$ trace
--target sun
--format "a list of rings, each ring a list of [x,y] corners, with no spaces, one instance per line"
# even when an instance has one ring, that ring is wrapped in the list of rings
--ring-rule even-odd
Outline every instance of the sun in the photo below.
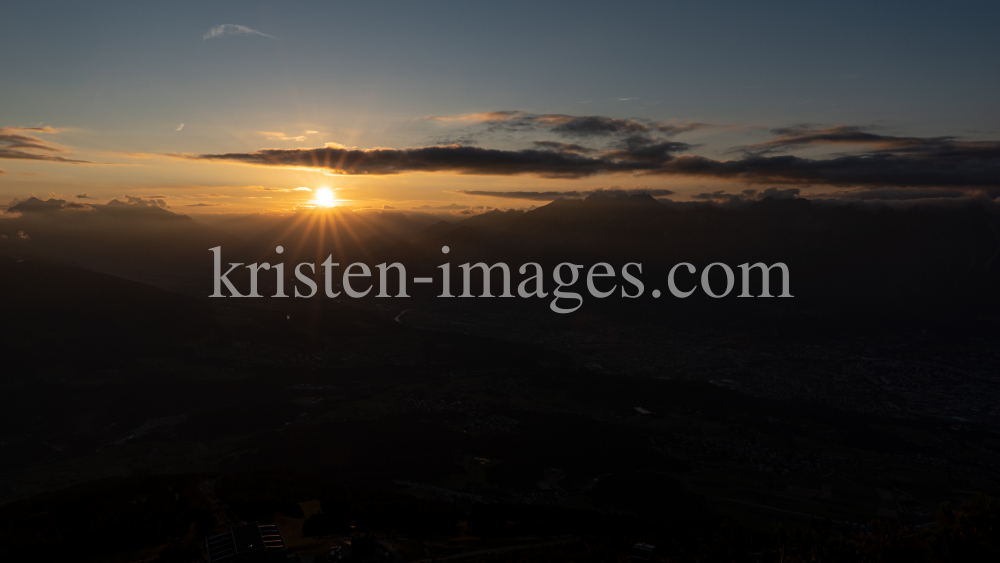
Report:
[[[316,190],[314,197],[314,202],[318,205],[328,207],[330,207],[334,205],[336,201],[333,191],[329,188],[323,187]]]

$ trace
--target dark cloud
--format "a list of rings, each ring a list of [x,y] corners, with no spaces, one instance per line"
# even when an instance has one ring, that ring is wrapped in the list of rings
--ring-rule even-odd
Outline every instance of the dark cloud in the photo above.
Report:
[[[465,195],[475,196],[530,200],[545,201],[551,201],[561,198],[579,198],[584,197],[581,191],[549,191],[545,192],[533,191],[492,191],[470,190],[463,190],[458,192]]]
[[[639,184],[634,187],[629,189],[623,188],[619,186],[613,186],[606,188],[602,187],[598,187],[583,191],[582,193],[584,197],[597,194],[612,196],[648,195],[654,197],[662,197],[672,195],[676,192],[668,189],[649,188],[642,184]]]
[[[461,210],[466,209],[470,206],[466,205],[454,204],[447,204],[449,205],[437,206],[424,205],[417,207],[412,207],[411,210]]]
[[[77,233],[84,238],[98,235],[110,237],[109,240],[131,244],[135,242],[119,230],[124,227],[137,229],[131,233],[148,232],[157,225],[176,224],[191,220],[188,216],[176,214],[156,204],[144,201],[129,203],[115,199],[106,204],[88,203],[51,198],[44,201],[34,196],[22,201],[15,199],[7,209],[7,213],[18,214],[19,218],[7,219],[12,225],[27,226],[36,230],[41,226],[45,228],[61,228],[84,229]],[[58,245],[79,245],[81,240],[74,235]]]
[[[864,189],[840,191],[828,194],[812,194],[810,198],[829,198],[853,200],[909,200],[939,198],[958,198],[968,196],[971,192],[955,189],[917,188],[872,188]],[[1000,190],[990,190],[986,195],[991,198],[1000,197]]]
[[[771,183],[776,184],[888,187],[926,187],[991,188],[1000,187],[1000,142],[984,142],[968,146],[944,145],[917,151],[882,152],[825,159],[811,159],[792,156],[750,156],[735,160],[719,161],[697,156],[682,156],[669,159],[658,169],[650,173],[664,175],[712,177],[751,184]]]
[[[629,119],[616,119],[598,116],[575,117],[569,116],[538,116],[542,123],[557,123],[550,129],[554,132],[570,136],[577,136],[584,137],[647,133],[651,132],[651,126]]]
[[[46,153],[66,153],[65,149],[61,148],[36,137],[14,132],[28,130],[49,133],[55,132],[53,128],[43,127],[32,128],[14,127],[2,127],[0,131],[0,159],[44,161],[67,163],[90,163],[89,161],[70,159],[65,157]],[[43,151],[47,154],[39,154],[25,151]]]
[[[703,129],[710,127],[708,124],[693,122],[691,123],[678,125],[666,124],[656,125],[656,130],[669,136],[680,134]]]
[[[6,127],[0,129],[0,142],[5,149],[35,149],[53,152],[65,152],[64,150],[49,144],[43,140],[35,137],[13,133],[16,130],[24,130],[24,128],[16,128]]]
[[[806,125],[786,128],[779,128],[771,131],[778,137],[765,142],[737,147],[729,150],[759,155],[780,152],[812,145],[862,145],[884,151],[935,147],[955,143],[955,138],[950,136],[923,138],[915,137],[903,137],[883,135],[868,132],[864,127],[842,125],[825,128],[817,128]]]
[[[668,136],[675,135],[709,127],[701,123],[677,124],[666,124],[648,120],[629,119],[600,116],[574,116],[562,114],[531,114],[514,111],[479,113],[462,120],[477,120],[487,124],[487,132],[499,131],[518,132],[534,130],[547,130],[565,136],[581,138],[599,138],[662,134]]]
[[[787,199],[794,199],[800,195],[800,189],[796,188],[781,189],[774,187],[762,190],[752,189],[746,189],[738,194],[728,193],[722,190],[718,190],[713,192],[703,192],[692,197],[697,200],[726,204],[733,204],[763,200],[768,198],[780,200]]]
[[[671,160],[675,153],[686,151],[694,147],[685,143],[669,141],[657,141],[643,137],[635,136],[624,140],[625,148],[606,152],[603,157],[614,161],[631,162],[639,166],[656,167]]]
[[[599,150],[585,147],[575,143],[566,143],[555,141],[543,140],[533,142],[533,144],[540,149],[550,150],[560,152],[587,154],[599,153]]]
[[[81,194],[74,196],[78,199],[97,199],[93,197],[92,197],[85,193],[86,194]]]
[[[496,191],[466,190],[457,192],[465,195],[541,201],[551,201],[562,198],[574,199],[587,197],[596,194],[611,196],[622,196],[643,194],[658,197],[673,195],[673,191],[665,189],[650,189],[640,185],[630,189],[625,189],[617,186],[613,186],[609,188],[599,187],[586,190],[558,191],[541,192],[537,191]]]
[[[366,150],[329,147],[314,149],[264,149],[248,153],[207,154],[187,158],[277,166],[319,168],[326,168],[345,174],[364,174],[387,175],[409,172],[451,172],[463,174],[504,176],[530,174],[551,178],[580,178],[604,173],[653,171],[657,166],[645,163],[631,163],[603,157],[588,157],[576,154],[535,149],[519,150],[503,150],[455,145],[405,149],[376,149]]]
[[[0,158],[5,159],[20,160],[43,161],[77,164],[92,164],[92,162],[83,160],[69,159],[61,156],[49,155],[41,155],[15,150],[9,150],[0,146]]]
[[[535,141],[533,149],[503,150],[453,144],[420,148],[354,150],[331,144],[317,149],[264,149],[247,153],[208,154],[174,157],[276,166],[330,169],[342,174],[385,175],[412,172],[449,172],[463,174],[504,176],[528,174],[549,178],[579,178],[618,173],[645,175],[713,178],[746,184],[827,185],[842,187],[897,187],[972,189],[1000,187],[1000,141],[960,141],[953,137],[894,137],[869,133],[858,127],[843,126],[821,129],[804,126],[774,130],[777,138],[764,143],[736,148],[744,153],[741,159],[719,160],[687,154],[694,146],[660,137],[661,128],[690,128],[703,125],[669,126],[595,116],[531,115],[515,112],[500,112],[476,118],[505,127],[536,127],[540,122],[550,131],[572,132],[576,136],[614,136],[610,148],[600,150],[573,143],[544,140]],[[869,147],[867,152],[820,159],[770,154],[777,151],[818,144],[858,144]],[[534,200],[549,197],[546,192],[532,192]]]
[[[14,202],[7,209],[7,213],[46,213],[61,210],[66,203],[66,200],[57,199],[51,198],[44,201],[32,196],[26,200]]]
[[[199,202],[201,203],[192,204],[188,204],[184,206],[191,207],[206,207],[224,205],[222,204],[215,204],[207,203]]]
[[[472,134],[465,134],[458,136],[451,136],[435,137],[432,139],[434,145],[473,145],[477,143],[477,138]]]

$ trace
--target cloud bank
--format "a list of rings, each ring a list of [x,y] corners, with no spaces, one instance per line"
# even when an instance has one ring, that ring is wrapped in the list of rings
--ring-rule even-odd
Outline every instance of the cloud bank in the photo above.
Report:
[[[655,197],[662,197],[674,194],[673,190],[663,189],[650,189],[641,184],[631,189],[625,189],[618,186],[613,186],[609,188],[599,187],[586,190],[554,191],[500,191],[462,190],[457,192],[465,195],[485,197],[490,197],[539,201],[552,201],[562,198],[574,199],[587,197],[596,194],[606,195],[611,197],[643,194]]]
[[[708,127],[702,123],[675,124],[597,116],[573,116],[558,114],[529,114],[517,111],[502,111],[441,118],[430,116],[431,120],[469,122],[486,126],[486,130],[556,135],[566,140],[536,139],[523,149],[496,149],[459,143],[423,147],[357,149],[329,142],[323,148],[263,149],[250,152],[172,156],[201,160],[328,170],[345,175],[388,175],[417,172],[428,172],[494,176],[532,175],[547,178],[577,179],[609,174],[716,179],[751,185],[761,184],[805,186],[820,185],[848,188],[920,188],[987,189],[1000,187],[1000,141],[964,141],[952,136],[928,137],[900,137],[873,133],[862,127],[845,125],[823,128],[800,126],[771,130],[773,138],[757,144],[732,147],[729,152],[741,153],[735,159],[715,159],[691,154],[698,146],[671,139],[676,135]],[[786,153],[797,149],[825,146],[854,149],[824,158],[809,158]],[[535,198],[550,197],[536,192]]]

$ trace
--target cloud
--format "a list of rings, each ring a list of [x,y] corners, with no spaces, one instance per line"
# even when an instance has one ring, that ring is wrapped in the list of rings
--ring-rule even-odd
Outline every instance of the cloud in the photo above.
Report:
[[[184,123],[180,123],[174,130],[179,132],[179,131],[183,130],[183,129],[185,125]]]
[[[474,122],[497,121],[523,116],[525,113],[521,111],[494,111],[490,112],[464,114],[457,116],[432,116],[434,115],[425,116],[424,119],[447,122],[453,121]]]
[[[609,188],[599,187],[583,190],[559,191],[497,191],[465,190],[457,192],[465,195],[541,201],[551,201],[562,198],[567,198],[571,199],[582,198],[597,194],[612,197],[644,194],[654,197],[661,197],[674,194],[673,190],[663,189],[650,189],[641,184],[631,189],[625,189],[618,186],[613,186]]]
[[[273,39],[276,39],[276,37],[257,31],[245,26],[234,24],[225,24],[212,28],[206,32],[202,39],[206,40],[231,35],[257,35]]]
[[[40,126],[30,127],[17,126],[5,127],[5,128],[10,130],[29,131],[54,134],[67,130],[66,128],[56,128],[49,126]]]
[[[151,198],[140,196],[135,196],[125,195],[128,204],[131,204],[150,207],[166,208],[167,206],[162,196],[158,197],[154,196]],[[113,200],[108,205],[118,201],[117,199]]]
[[[734,204],[753,201],[758,201],[769,198],[774,199],[795,199],[800,193],[800,189],[796,188],[781,189],[773,187],[762,190],[752,189],[746,189],[738,194],[727,193],[722,190],[711,192],[701,193],[692,197],[696,200],[707,201],[717,203],[730,204]]]
[[[63,208],[63,205],[67,203],[65,200],[51,198],[44,201],[33,196],[23,201],[15,200],[11,202],[12,204],[7,208],[7,213],[44,213],[58,210]]]
[[[330,143],[319,149],[261,149],[254,152],[172,156],[190,159],[326,170],[339,174],[384,175],[418,172],[438,172],[495,176],[534,175],[547,178],[584,178],[597,175],[622,173],[644,176],[712,178],[745,184],[795,185],[799,186],[826,185],[842,187],[949,188],[963,189],[1000,188],[1000,141],[961,141],[954,137],[896,137],[873,134],[851,125],[820,129],[803,126],[772,131],[777,137],[764,143],[734,148],[744,153],[741,158],[718,160],[686,153],[697,147],[665,137],[702,127],[703,123],[676,125],[592,116],[531,115],[520,112],[497,112],[475,115],[495,125],[512,129],[545,127],[546,131],[586,139],[605,139],[613,141],[603,149],[558,141],[538,140],[528,149],[505,150],[455,144],[403,149],[386,148],[358,149]],[[867,151],[822,159],[770,153],[819,144],[861,144]]]
[[[14,127],[4,127],[0,129],[0,148],[5,149],[33,149],[42,150],[50,152],[67,152],[57,146],[50,144],[43,140],[36,137],[13,132],[23,130],[26,128]]]
[[[306,136],[288,136],[281,132],[258,131],[257,134],[264,136],[270,139],[288,141],[305,141]]]
[[[579,198],[584,197],[581,191],[548,191],[544,192],[536,191],[494,191],[472,190],[463,190],[456,193],[473,196],[531,200],[542,201],[551,201],[562,198]]]
[[[819,199],[826,198],[852,200],[871,200],[898,201],[935,198],[958,198],[970,195],[968,191],[955,189],[917,188],[866,188],[862,189],[839,191],[827,194],[810,194],[811,199]],[[990,191],[987,195],[991,198],[1000,197],[1000,192]]]
[[[485,120],[490,126],[488,130],[516,131],[545,130],[568,137],[585,138],[605,138],[644,135],[650,135],[659,132],[670,136],[705,126],[701,124],[691,124],[687,126],[662,125],[652,121],[594,116],[574,116],[562,114],[545,114],[537,115],[514,112],[499,112],[503,114],[495,118]]]
[[[682,143],[663,142],[604,152],[594,156],[548,150],[503,150],[455,145],[423,148],[354,150],[325,148],[319,149],[265,149],[247,153],[210,154],[193,157],[197,159],[262,165],[329,169],[339,174],[386,175],[410,172],[450,172],[462,174],[504,176],[529,174],[550,178],[583,178],[602,174],[625,173],[645,175],[715,178],[750,184],[762,183],[808,185],[925,187],[1000,187],[1000,143],[992,142],[961,146],[953,145],[915,152],[887,153],[844,156],[830,159],[811,159],[793,156],[749,156],[739,159],[721,161],[698,156],[676,154],[690,147]]]
[[[567,143],[545,140],[541,140],[539,141],[534,141],[534,145],[540,149],[551,150],[558,152],[563,152],[585,154],[591,154],[600,152],[599,150],[585,147],[575,143]]]
[[[61,220],[83,220],[136,221],[137,225],[149,226],[151,221],[169,220],[174,221],[188,221],[188,216],[175,214],[165,209],[165,203],[148,201],[144,199],[126,196],[129,203],[115,199],[105,204],[70,201],[50,196],[46,201],[32,196],[25,200],[12,199],[6,211],[11,214],[18,213],[22,219],[38,218],[36,219],[51,218]],[[115,236],[121,236],[117,231]]]
[[[184,206],[189,207],[204,207],[219,206],[224,204],[212,203],[196,203],[194,204],[188,204]]]
[[[705,129],[711,127],[710,125],[697,122],[690,122],[692,123],[680,124],[659,124],[655,125],[656,130],[669,136]]]
[[[296,192],[305,191],[310,192],[313,190],[307,187],[287,188],[276,188],[257,186],[252,188],[252,189],[260,191],[289,192]]]
[[[635,135],[646,135],[658,133],[670,136],[710,127],[704,123],[671,124],[649,120],[614,118],[602,116],[575,116],[563,114],[531,114],[521,111],[513,110],[477,113],[448,117],[427,116],[426,119],[446,122],[450,121],[480,123],[487,125],[487,131],[501,131],[512,132],[538,130],[547,130],[566,136],[581,137],[609,137]]]
[[[40,154],[24,151],[43,151],[47,153],[67,153],[65,149],[36,137],[14,132],[28,130],[54,134],[55,129],[47,127],[30,128],[22,127],[1,127],[0,132],[0,159],[44,161],[79,164],[84,163],[91,163],[88,161],[71,159],[53,154]]]
[[[592,158],[575,154],[533,149],[513,151],[449,145],[432,147],[401,149],[343,149],[326,147],[317,149],[263,149],[248,153],[207,154],[193,157],[177,156],[185,158],[275,166],[328,169],[340,174],[377,175],[389,175],[410,172],[451,172],[463,174],[504,176],[530,174],[553,178],[580,178],[604,173],[649,171],[655,169],[655,164],[628,162],[600,157]]]
[[[436,206],[424,205],[417,207],[411,207],[411,210],[461,210],[466,209],[470,206],[452,203],[447,205],[440,206]]]
[[[90,194],[83,193],[85,194],[81,194],[74,196],[78,199],[90,199],[92,200],[97,198],[95,198],[88,195]]]
[[[730,180],[750,184],[769,183],[773,184],[826,185],[852,187],[917,187],[1000,188],[1000,142],[989,142],[951,144],[923,147],[919,150],[897,150],[873,152],[827,159],[811,159],[792,156],[748,156],[739,160],[718,161],[696,156],[683,156],[665,161],[655,174],[669,176],[696,176]]]
[[[943,144],[956,142],[954,137],[933,137],[929,138],[889,136],[870,133],[863,127],[842,125],[824,128],[818,128],[808,125],[786,127],[771,130],[777,137],[771,140],[757,144],[735,147],[729,150],[758,155],[776,153],[807,146],[830,145],[864,145],[876,150],[897,150],[939,146]]]

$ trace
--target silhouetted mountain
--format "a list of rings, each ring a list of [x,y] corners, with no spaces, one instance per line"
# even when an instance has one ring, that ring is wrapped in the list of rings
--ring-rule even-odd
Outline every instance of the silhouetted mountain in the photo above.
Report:
[[[582,200],[562,199],[529,211],[492,211],[449,225],[427,215],[407,215],[395,210],[353,212],[341,208],[306,210],[284,217],[247,216],[206,219],[214,228],[150,204],[110,204],[87,210],[68,208],[59,202],[23,201],[22,216],[0,224],[6,236],[0,243],[7,254],[47,256],[201,295],[210,293],[212,254],[207,249],[222,246],[224,263],[321,263],[330,255],[337,264],[401,262],[415,274],[432,275],[441,262],[505,262],[515,270],[521,263],[539,262],[549,270],[562,261],[588,265],[606,261],[618,270],[627,262],[641,263],[650,287],[663,290],[668,272],[676,263],[689,262],[699,270],[716,261],[730,265],[783,262],[790,268],[793,300],[776,306],[878,316],[922,314],[977,315],[986,308],[1000,305],[994,288],[1000,280],[1000,222],[994,201],[971,200],[887,206],[869,203],[835,204],[798,199],[766,199],[727,205],[666,206],[648,195],[628,195],[597,192]],[[695,316],[712,300],[699,292],[687,300],[665,299],[642,311],[656,316],[667,310]],[[748,313],[731,299],[721,308],[741,316]],[[726,284],[720,268],[712,272],[712,283]],[[447,257],[439,251],[446,244],[452,251]],[[270,289],[270,276],[260,282]]]
[[[420,239],[432,240],[445,235],[456,228],[455,224],[442,220],[426,228],[419,233]]]
[[[460,224],[488,236],[496,235],[506,230],[525,214],[525,211],[512,209],[507,211],[495,210],[489,211],[485,213],[474,215],[461,221]]]
[[[0,293],[6,296],[2,309],[4,337],[0,341],[1,353],[7,363],[29,371],[57,362],[79,365],[114,366],[125,360],[140,356],[176,353],[179,347],[214,334],[218,328],[208,305],[195,299],[117,277],[45,261],[0,256]]]

